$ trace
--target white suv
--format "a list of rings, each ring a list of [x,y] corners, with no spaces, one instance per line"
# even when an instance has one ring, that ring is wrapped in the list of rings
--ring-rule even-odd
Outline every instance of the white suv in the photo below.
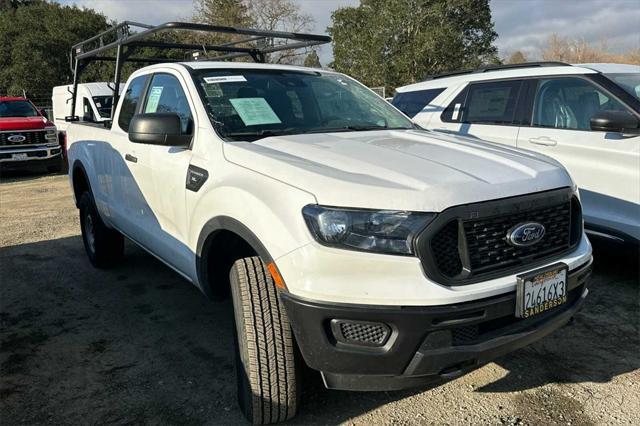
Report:
[[[422,82],[398,88],[392,103],[424,128],[458,134],[539,152],[554,158],[566,167],[580,188],[587,232],[613,239],[637,243],[640,237],[640,66],[611,64],[589,64],[571,65],[554,62],[545,62],[481,68],[477,70],[434,76]]]

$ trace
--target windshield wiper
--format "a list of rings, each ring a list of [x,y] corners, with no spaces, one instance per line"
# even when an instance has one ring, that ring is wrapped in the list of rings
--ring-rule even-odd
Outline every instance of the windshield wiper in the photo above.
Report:
[[[266,137],[278,136],[283,135],[289,135],[299,133],[303,133],[300,129],[296,128],[287,128],[285,129],[264,129],[256,131],[231,132],[222,134],[224,137],[239,138],[247,137],[248,138],[255,138],[254,140]]]
[[[396,130],[400,129],[405,130],[409,130],[412,128],[400,127],[388,127],[385,125],[348,125],[344,126],[329,128],[321,128],[304,131],[304,133],[325,133],[340,132],[357,131],[380,130]]]

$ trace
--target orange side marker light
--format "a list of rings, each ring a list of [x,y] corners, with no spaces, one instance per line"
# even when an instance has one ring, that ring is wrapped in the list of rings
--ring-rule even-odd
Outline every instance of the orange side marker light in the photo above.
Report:
[[[286,286],[274,262],[270,262],[267,266],[273,280],[277,287],[281,289],[286,290]]]

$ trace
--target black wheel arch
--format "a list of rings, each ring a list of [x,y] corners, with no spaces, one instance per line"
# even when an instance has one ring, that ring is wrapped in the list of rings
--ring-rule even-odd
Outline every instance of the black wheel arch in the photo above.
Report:
[[[89,191],[89,193],[93,195],[88,175],[84,166],[80,160],[75,160],[70,170],[74,193],[76,206],[77,208],[81,196],[84,191]]]
[[[239,221],[231,217],[225,216],[219,216],[211,219],[203,226],[198,239],[196,251],[196,269],[201,289],[208,298],[215,299],[225,298],[228,294],[225,286],[229,271],[234,261],[242,257],[248,257],[252,255],[258,255],[265,264],[273,263],[273,258],[260,240],[249,228]],[[233,247],[228,247],[224,244],[229,238],[233,238]],[[220,248],[221,257],[215,257]],[[222,238],[221,242],[218,237]]]

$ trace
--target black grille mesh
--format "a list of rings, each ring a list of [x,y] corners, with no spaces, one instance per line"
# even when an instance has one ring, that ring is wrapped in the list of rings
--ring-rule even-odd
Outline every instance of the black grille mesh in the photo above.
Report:
[[[441,273],[449,277],[453,277],[459,274],[462,270],[462,265],[458,251],[458,220],[448,222],[432,239],[430,244],[433,255]]]
[[[579,202],[575,199],[567,200],[515,212],[477,219],[464,220],[460,217],[454,217],[439,228],[429,239],[429,254],[439,275],[452,280],[462,280],[488,273],[492,273],[545,258],[565,251],[579,242],[582,222]],[[521,247],[513,246],[507,242],[507,232],[516,225],[526,222],[538,222],[545,226],[545,232],[543,239],[534,245]]]
[[[48,142],[45,138],[46,131],[42,130],[42,131],[16,132],[0,132],[0,146],[14,146],[36,144],[43,144]],[[21,135],[26,138],[24,141],[16,142],[9,141],[8,138],[13,135]]]
[[[570,244],[570,201],[557,205],[499,217],[464,222],[464,229],[467,241],[471,270],[475,273],[486,272],[520,263],[521,258],[535,259],[566,250]],[[506,237],[508,230],[520,223],[530,221],[540,223],[545,226],[546,231],[542,240],[533,246],[518,247],[508,244]]]
[[[451,330],[452,336],[452,344],[455,346],[468,344],[474,341],[478,338],[479,333],[477,325],[470,325],[468,326],[456,327]]]
[[[382,345],[386,340],[388,336],[388,328],[381,324],[377,324],[353,322],[340,322],[339,325],[340,331],[344,340],[377,345]]]

